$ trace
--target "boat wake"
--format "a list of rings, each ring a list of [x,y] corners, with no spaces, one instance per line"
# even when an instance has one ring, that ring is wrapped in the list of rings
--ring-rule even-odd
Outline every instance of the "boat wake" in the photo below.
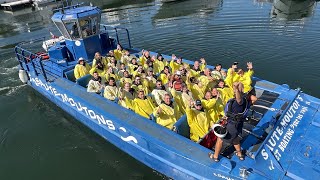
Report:
[[[9,86],[5,87],[1,87],[0,90],[0,95],[4,95],[9,96],[16,92],[18,90],[25,86],[28,86],[25,84],[20,85],[11,87]]]

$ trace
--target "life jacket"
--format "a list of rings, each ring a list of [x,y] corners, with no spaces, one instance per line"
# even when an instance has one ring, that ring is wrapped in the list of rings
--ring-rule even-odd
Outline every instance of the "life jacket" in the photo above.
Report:
[[[237,122],[242,120],[246,118],[248,110],[250,105],[247,99],[247,98],[244,97],[242,98],[245,104],[245,108],[243,112],[239,113],[233,113],[232,110],[232,106],[234,102],[235,104],[236,100],[237,99],[233,98],[229,100],[228,101],[226,105],[224,111],[225,111],[225,115],[229,118],[228,119],[234,120],[232,121],[237,121]]]
[[[182,89],[182,84],[181,80],[176,80],[178,81],[174,81],[173,86],[176,91],[181,91]]]

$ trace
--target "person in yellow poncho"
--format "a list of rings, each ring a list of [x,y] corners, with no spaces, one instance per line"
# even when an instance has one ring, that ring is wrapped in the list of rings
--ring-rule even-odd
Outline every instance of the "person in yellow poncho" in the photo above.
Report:
[[[190,73],[188,71],[187,76],[186,84],[189,90],[191,90],[192,93],[195,99],[202,99],[204,96],[205,92],[207,89],[207,87],[200,82],[200,81],[196,79],[198,78],[192,77],[190,77]]]
[[[214,123],[218,121],[219,119],[218,113],[216,107],[217,99],[212,97],[212,93],[209,91],[208,90],[205,94],[204,99],[201,100],[201,102],[203,107],[208,113],[210,117],[210,120]]]
[[[120,78],[118,76],[114,71],[114,69],[110,66],[109,66],[105,74],[105,79],[110,79],[108,78],[113,77],[115,80],[116,81]]]
[[[114,56],[117,61],[119,61],[121,59],[122,55],[124,52],[124,51],[121,45],[119,44],[117,44],[117,49],[114,50]]]
[[[191,104],[189,103],[194,101],[194,98],[192,92],[188,90],[187,86],[184,83],[182,86],[181,101],[181,105],[180,110],[184,115],[186,112],[186,108]]]
[[[250,99],[253,103],[257,100],[254,90],[251,85],[252,83],[252,79],[251,79],[254,72],[253,70],[253,66],[252,62],[247,62],[247,67],[248,71],[246,72],[245,72],[241,69],[238,70],[236,74],[235,70],[238,67],[236,66],[234,65],[238,62],[235,62],[233,66],[228,70],[228,74],[226,79],[225,81],[229,87],[233,87],[229,85],[231,80],[232,82],[232,84],[236,82],[241,82],[242,85],[243,83],[244,88],[243,92],[248,94],[248,95]],[[235,66],[235,68],[233,67]]]
[[[136,58],[132,58],[131,63],[128,64],[128,70],[131,75],[135,70],[137,70],[137,69],[139,65],[137,62]]]
[[[172,60],[171,60],[169,65],[171,69],[172,73],[174,73],[180,69],[180,67],[183,67],[184,65],[182,62],[182,57],[177,58],[173,53],[172,58]]]
[[[157,54],[157,58],[155,60],[153,64],[153,72],[156,74],[162,73],[161,72],[164,68],[164,67],[169,65],[167,61],[168,60],[165,60],[161,54]]]
[[[214,108],[216,112],[216,119],[215,119],[216,121],[220,119],[225,116],[224,109],[224,104],[219,91],[218,92],[217,88],[212,88],[211,92],[212,96],[212,97],[216,99],[216,104],[215,102]]]
[[[107,66],[108,63],[105,57],[102,57],[100,53],[98,52],[96,52],[94,56],[93,62],[92,63],[92,67],[95,67],[97,63],[97,62],[101,62],[104,66]]]
[[[115,79],[112,77],[110,77],[108,81],[108,86],[107,84],[104,90],[104,97],[108,99],[113,101],[118,97],[119,97],[120,94],[118,93],[120,93],[118,87],[116,86]]]
[[[147,61],[151,59],[149,51],[146,51],[142,50],[142,55],[139,60],[140,60],[140,63],[143,67]]]
[[[217,91],[218,90],[223,101],[224,106],[226,103],[227,105],[228,100],[232,98],[234,98],[234,93],[231,87],[230,89],[228,86],[225,86],[225,82],[223,80],[219,80],[218,83]]]
[[[120,94],[118,104],[119,104],[124,107],[128,109],[129,109],[133,110],[133,106],[134,94],[135,93],[133,88],[131,88],[131,84],[127,82],[126,82],[123,89],[120,89]]]
[[[238,78],[238,76],[235,71],[236,71],[238,63],[239,62],[234,62],[231,67],[231,68],[228,69],[227,74],[227,75],[224,81],[225,81],[226,85],[231,88],[233,88],[233,83],[236,82],[237,82]]]
[[[143,90],[145,94],[148,94],[149,92],[148,84],[147,84],[146,80],[142,79],[140,76],[136,76],[132,84],[131,89],[132,87],[135,91],[136,92],[140,91],[138,90]]]
[[[151,68],[150,67],[147,71],[146,81],[147,79],[149,83],[148,82],[150,90],[154,89],[156,87],[156,83],[157,79],[155,78],[157,78],[153,73],[153,69]]]
[[[124,84],[128,82],[129,83],[131,84],[132,82],[132,76],[130,75],[128,71],[124,71],[123,74],[123,76],[124,77],[120,78],[119,83],[120,83],[120,87],[124,87]]]
[[[130,63],[132,58],[136,58],[136,56],[129,54],[131,53],[127,50],[125,50],[120,60],[120,62],[125,64],[126,66]]]
[[[157,104],[158,105],[160,105],[162,102],[166,93],[167,95],[168,93],[160,80],[157,80],[156,83],[156,87],[152,90],[151,94],[154,100]]]
[[[134,112],[148,119],[150,119],[150,116],[153,112],[155,108],[155,105],[150,97],[146,97],[143,90],[139,90],[138,92],[137,99],[136,97],[133,101],[133,107]]]
[[[238,78],[234,81],[237,82],[241,82],[244,86],[244,93],[246,93],[253,88],[251,87],[252,81],[252,79],[251,79],[254,72],[253,71],[253,67],[252,62],[248,62],[247,65],[248,70],[249,71],[245,72],[241,69],[239,69],[237,73],[239,75],[234,78]]]
[[[200,59],[201,63],[200,65],[200,62],[197,60],[195,61],[193,66],[191,70],[190,68],[191,75],[189,76],[194,77],[199,77],[201,72],[204,71],[206,64],[205,59],[203,58]]]
[[[103,62],[97,62],[96,66],[93,66],[90,71],[89,71],[92,76],[94,72],[98,72],[98,73],[100,77],[104,77],[106,72],[106,67],[101,63]]]
[[[200,100],[196,100],[195,102],[191,102],[190,106],[187,106],[186,111],[188,125],[190,126],[190,139],[196,142],[200,140],[207,132],[208,134],[209,129],[213,123],[211,120],[209,113],[202,107],[202,104]],[[191,106],[193,106],[196,108],[191,108]]]
[[[89,64],[85,62],[84,58],[80,57],[78,61],[78,64],[75,66],[74,71],[74,75],[76,79],[78,79],[88,74],[89,74],[91,68]]]
[[[223,66],[219,63],[217,64],[215,65],[217,66],[215,66],[213,71],[211,72],[211,76],[216,79],[219,80],[219,79],[223,79],[223,77],[221,73],[222,67]]]
[[[169,67],[167,66],[165,66],[163,70],[160,75],[159,74],[158,80],[161,80],[163,85],[166,85],[169,81],[171,77],[170,70],[169,72]]]
[[[198,78],[198,79],[202,84],[203,85],[207,87],[207,89],[210,89],[216,86],[217,84],[216,78],[215,80],[211,75],[210,69],[206,68],[205,68],[202,75],[202,72],[199,77]]]
[[[156,118],[156,122],[161,125],[169,129],[172,129],[173,127],[173,126],[182,115],[178,109],[178,107],[176,103],[171,101],[170,99],[170,95],[165,93],[164,100],[154,111],[153,114]]]
[[[101,93],[104,87],[103,83],[102,82],[102,78],[97,74],[99,73],[95,72],[93,74],[93,78],[89,81],[87,89],[87,92],[93,92],[99,94]]]

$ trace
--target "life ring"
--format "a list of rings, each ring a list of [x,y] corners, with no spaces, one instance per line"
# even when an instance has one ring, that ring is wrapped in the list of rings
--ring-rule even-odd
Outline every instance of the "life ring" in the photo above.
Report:
[[[35,54],[38,56],[41,56],[42,60],[46,60],[50,58],[50,57],[47,53],[43,52],[39,52]]]

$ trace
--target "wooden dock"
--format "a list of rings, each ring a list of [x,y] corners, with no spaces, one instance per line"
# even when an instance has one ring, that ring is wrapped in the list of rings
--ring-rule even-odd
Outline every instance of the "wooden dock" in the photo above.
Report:
[[[28,6],[32,5],[33,4],[33,0],[17,0],[17,1],[5,3],[1,4],[1,7],[5,8],[3,9],[6,10],[12,11],[15,7]]]

